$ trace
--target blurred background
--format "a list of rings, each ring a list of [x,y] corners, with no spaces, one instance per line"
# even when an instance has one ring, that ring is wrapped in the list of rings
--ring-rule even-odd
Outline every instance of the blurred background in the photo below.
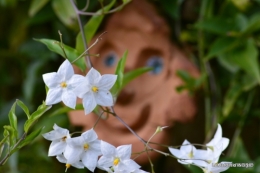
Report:
[[[222,156],[220,160],[231,161],[238,163],[254,163],[254,168],[230,168],[226,173],[260,173],[260,81],[259,58],[260,34],[260,0],[254,0],[159,0],[161,1],[151,0],[150,2],[156,5],[159,12],[167,21],[171,31],[172,42],[180,47],[199,68],[202,76],[206,76],[198,81],[186,74],[180,73],[179,77],[184,81],[183,89],[191,91],[196,97],[198,112],[192,121],[185,124],[176,123],[174,127],[170,129],[172,134],[171,145],[180,145],[186,138],[192,143],[203,143],[211,138],[215,131],[216,123],[222,124],[223,136],[231,139],[230,144]],[[52,52],[43,44],[37,42],[32,38],[46,38],[59,40],[58,29],[63,35],[63,43],[75,48],[75,39],[79,31],[76,17],[69,0],[34,0],[30,1],[20,0],[0,0],[0,94],[0,127],[9,124],[8,113],[15,99],[21,99],[33,112],[42,102],[46,96],[44,84],[42,78],[42,74],[57,70],[63,58],[57,54]],[[50,142],[39,136],[34,142],[13,155],[4,166],[0,168],[0,173],[64,172],[65,166],[47,155]],[[155,171],[162,173],[198,173],[202,171],[192,166],[188,167],[181,165],[174,159],[162,156],[154,160]],[[71,131],[77,131],[81,128],[70,125],[67,115],[63,114],[52,116],[51,112],[43,116],[36,126],[41,127],[45,126],[44,132],[50,131],[54,123]],[[109,4],[110,0],[90,1],[88,10],[93,12],[99,10],[102,3]],[[21,110],[17,108],[18,128],[22,132],[23,127],[26,117]],[[88,172],[86,169],[82,170],[71,168],[67,172],[76,173]],[[89,20],[91,16],[83,16],[82,20],[84,24]],[[84,7],[86,2],[78,0],[78,7]],[[150,165],[142,165],[144,170],[149,171]],[[57,109],[63,105],[54,105],[53,110]],[[120,5],[122,1],[117,1],[115,6]],[[0,139],[4,129],[0,129]]]

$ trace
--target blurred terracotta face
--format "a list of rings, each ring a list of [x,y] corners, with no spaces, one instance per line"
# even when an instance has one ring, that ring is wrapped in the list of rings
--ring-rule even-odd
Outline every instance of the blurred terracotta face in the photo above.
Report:
[[[90,54],[100,54],[100,57],[91,57],[94,68],[101,72],[101,74],[114,74],[118,61],[128,49],[128,54],[125,69],[125,73],[141,67],[151,67],[154,69],[142,75],[135,79],[126,86],[118,96],[114,107],[117,114],[138,134],[147,141],[152,135],[158,126],[172,126],[176,121],[180,121],[184,122],[191,119],[194,116],[196,109],[193,99],[189,96],[187,92],[177,93],[175,88],[183,83],[176,75],[176,70],[187,70],[194,76],[198,76],[198,72],[194,65],[188,61],[186,57],[169,41],[169,30],[163,19],[157,15],[156,10],[149,4],[144,1],[134,1],[120,12],[115,14],[108,20],[104,30],[108,32],[97,45],[92,48]],[[95,129],[100,139],[104,140],[114,145],[133,144],[133,152],[143,151],[143,144],[125,128],[125,126],[112,116],[105,120],[101,120]],[[75,111],[71,113],[70,117],[73,124],[84,126],[84,130],[92,128],[98,116],[92,114],[85,116],[83,111]],[[167,130],[154,137],[153,141],[159,143],[167,143],[169,136]],[[137,161],[142,163],[148,161],[146,156],[141,156]],[[156,155],[154,152],[151,157]],[[144,11],[149,12],[147,15]],[[140,8],[138,12],[137,6]],[[159,148],[157,145],[153,147]]]

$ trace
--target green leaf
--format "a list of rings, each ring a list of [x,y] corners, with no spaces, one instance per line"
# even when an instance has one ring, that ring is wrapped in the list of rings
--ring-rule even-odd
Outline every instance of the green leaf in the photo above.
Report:
[[[245,28],[242,32],[242,33],[246,35],[246,34],[250,34],[252,33],[260,30],[260,21],[259,23],[260,19],[260,13],[255,13],[249,20],[249,21]]]
[[[128,52],[129,51],[125,51],[122,57],[119,61],[117,65],[117,67],[115,73],[117,75],[117,79],[114,85],[111,90],[112,95],[117,95],[120,90],[122,89],[124,77],[124,70],[127,56]]]
[[[49,1],[50,0],[39,0],[41,1],[37,0],[33,0],[33,2],[32,0],[29,8],[29,16],[31,17],[33,16],[46,5]]]
[[[122,85],[121,89],[122,88],[123,88],[130,82],[134,79],[143,74],[152,70],[154,69],[150,67],[141,67],[143,68],[139,68],[131,71],[124,74]]]
[[[78,27],[77,22],[77,15],[70,1],[71,0],[52,0],[52,6],[54,10],[54,11],[58,17],[64,24],[70,28],[75,29],[79,28]]]
[[[28,107],[21,101],[17,99],[16,101],[19,106],[20,107],[21,107],[27,116],[28,120],[30,117],[30,115]]]
[[[8,136],[3,136],[5,137],[1,140],[0,145],[0,157],[1,159],[2,152],[4,148],[5,145],[4,145],[8,139]]]
[[[230,155],[230,157],[246,161],[249,161],[250,159],[250,158],[244,146],[243,142],[241,138],[238,138],[235,143],[234,147]]]
[[[33,39],[44,44],[48,47],[48,49],[60,55],[65,58],[67,58],[59,45],[61,43],[55,40],[47,39]],[[74,61],[76,58],[80,56],[80,55],[77,50],[71,47],[64,44],[63,45],[64,49],[66,53],[67,57],[70,62]],[[86,70],[86,66],[85,62],[83,58],[81,58],[75,62],[75,65],[81,69],[81,71],[85,71]]]
[[[33,113],[31,115],[29,119],[25,122],[24,127],[24,131],[27,133],[32,125],[47,111],[52,107],[50,106],[46,106],[44,102],[43,104],[39,106],[37,110]]]
[[[16,151],[20,149],[26,145],[27,145],[33,141],[37,136],[39,136],[44,128],[45,127],[42,127],[32,132],[27,136],[26,136],[24,140],[22,140],[22,141],[16,148],[11,151],[11,154],[15,153]]]
[[[236,44],[237,46],[240,40],[236,38],[230,37],[219,37],[219,38],[215,40],[211,46],[210,46],[208,55],[205,58],[206,61],[222,53],[224,53],[229,50],[230,50],[236,46]]]
[[[10,124],[13,129],[14,129],[13,132],[15,137],[17,138],[18,134],[17,127],[17,118],[15,113],[16,103],[15,101],[11,108],[8,115]]]
[[[257,48],[252,39],[248,39],[239,46],[232,50],[233,51],[228,51],[227,53],[223,54],[224,58],[223,57],[222,61],[226,61],[226,63],[237,66],[242,69],[247,73],[250,75],[252,75],[260,84],[260,76],[259,65],[257,57],[258,57],[258,52]]]
[[[112,6],[114,5],[115,1],[116,0],[112,0],[109,4],[102,9],[101,9],[96,12],[101,14],[99,15],[93,15],[91,18],[84,27],[84,32],[87,43],[89,43],[95,34],[104,17],[104,14],[101,13],[109,11]],[[76,50],[79,52],[84,52],[85,49],[84,46],[82,38],[82,36],[81,32],[77,35],[76,42]]]
[[[9,144],[9,147],[13,147],[15,145],[17,137],[17,132],[12,126],[8,125],[7,125],[5,126],[4,127],[4,137],[8,137],[7,143]]]

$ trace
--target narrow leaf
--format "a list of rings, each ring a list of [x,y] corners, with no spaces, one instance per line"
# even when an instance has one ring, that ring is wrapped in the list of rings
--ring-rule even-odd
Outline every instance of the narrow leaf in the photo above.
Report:
[[[44,44],[48,47],[48,49],[60,55],[65,58],[67,58],[59,45],[61,43],[55,40],[47,39],[33,39]],[[75,60],[76,58],[80,56],[80,55],[77,50],[71,47],[64,44],[63,45],[64,49],[68,59],[71,62]],[[83,58],[81,58],[75,62],[75,66],[76,65],[82,70],[80,71],[84,71],[86,70],[86,66],[85,62]]]
[[[27,133],[32,125],[47,111],[52,107],[50,106],[46,106],[44,102],[35,112],[31,114],[30,118],[25,122],[24,127],[24,131]]]
[[[8,125],[4,126],[4,136],[7,137],[8,137],[8,141],[9,147],[13,147],[15,145],[17,137],[17,131],[11,126]]]
[[[33,16],[45,6],[49,1],[50,0],[40,0],[42,1],[36,0],[32,0],[30,4],[29,11],[29,16],[31,17]]]
[[[18,136],[17,129],[17,118],[15,113],[16,103],[16,101],[12,106],[10,110],[8,115],[11,127],[14,129],[14,136],[17,137]]]
[[[20,107],[21,107],[27,116],[28,120],[30,117],[30,115],[28,107],[21,101],[17,99],[16,101],[19,106]]]
[[[99,15],[93,15],[86,25],[84,27],[84,32],[87,43],[89,43],[95,34],[104,17],[104,14],[101,13],[109,11],[114,4],[115,2],[115,0],[112,0],[109,4],[102,9],[101,9],[96,12],[101,14]],[[76,42],[76,50],[79,52],[84,52],[85,49],[84,46],[82,38],[82,36],[81,32],[77,35]]]

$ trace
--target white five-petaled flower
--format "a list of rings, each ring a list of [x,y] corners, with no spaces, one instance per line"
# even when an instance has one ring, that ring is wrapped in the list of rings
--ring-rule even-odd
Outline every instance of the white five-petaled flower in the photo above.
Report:
[[[83,99],[83,104],[85,112],[85,114],[88,114],[93,111],[97,104],[103,106],[113,106],[113,98],[109,90],[111,89],[115,82],[117,78],[117,75],[106,74],[101,76],[101,75],[98,71],[93,68],[91,68],[89,72],[87,74],[82,82],[82,84],[78,86],[75,90],[75,94],[76,93],[78,97]]]
[[[56,157],[59,162],[67,164],[66,165],[65,164],[66,168],[65,172],[68,171],[66,170],[72,166],[75,167],[79,169],[83,169],[84,167],[83,163],[80,161],[72,163],[69,163],[66,158],[65,158],[63,154],[59,155],[56,156],[58,157]]]
[[[81,160],[84,166],[88,168],[89,170],[93,172],[97,165],[98,156],[102,155],[101,154],[100,147],[100,140],[97,139],[97,135],[93,129],[91,129],[81,134],[81,136],[73,138],[68,139],[67,142],[67,146],[65,150],[64,155],[67,160],[68,163],[72,164],[80,161]]]
[[[68,130],[60,127],[55,124],[54,124],[53,128],[54,130],[47,133],[43,134],[43,137],[48,140],[52,141],[52,142],[49,149],[48,156],[54,156],[62,154],[62,153],[65,149],[67,144],[66,145],[66,140],[70,138],[71,138]]]
[[[74,109],[76,105],[76,94],[74,93],[74,89],[79,85],[84,78],[83,76],[75,74],[73,68],[71,64],[68,60],[65,60],[61,65],[58,70],[57,73],[55,72],[43,74],[43,79],[45,83],[49,89],[46,100],[46,105],[52,105],[60,102],[61,100],[67,106]]]
[[[127,173],[131,173],[139,170],[140,166],[135,162],[131,159],[130,160],[131,154],[131,145],[123,145],[116,148],[112,145],[106,142],[102,141],[101,142],[101,151],[103,155],[100,158],[98,162],[98,167],[101,169],[106,171],[110,173],[114,172],[117,173],[117,172],[122,173],[120,172]]]
[[[176,157],[178,158],[178,162],[182,163],[183,164],[190,164],[198,162],[206,162],[202,160],[204,159],[204,157],[206,158],[208,154],[207,150],[203,150],[197,149],[187,140],[185,140],[180,148],[181,149],[177,149],[169,147],[170,152]]]

